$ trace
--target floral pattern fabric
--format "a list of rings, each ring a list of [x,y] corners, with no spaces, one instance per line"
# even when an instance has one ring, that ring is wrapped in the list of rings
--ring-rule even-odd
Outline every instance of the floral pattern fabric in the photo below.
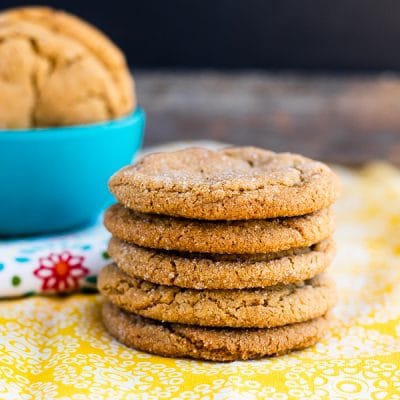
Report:
[[[51,253],[46,257],[39,258],[39,267],[33,271],[34,275],[42,280],[41,290],[44,292],[51,290],[58,292],[62,292],[76,290],[79,288],[79,280],[89,274],[89,269],[83,266],[83,264],[85,257],[81,256],[75,256],[68,251],[64,251],[59,254],[55,253]]]
[[[96,289],[96,277],[100,269],[109,262],[106,251],[109,234],[99,221],[95,226],[73,232],[45,237],[39,237],[31,239],[7,240],[0,240],[0,298],[18,296],[41,293],[46,294],[76,291],[80,289]]]
[[[0,399],[115,399],[203,399],[207,400],[308,399],[376,399],[400,399],[400,171],[385,164],[375,164],[358,171],[338,169],[343,181],[344,193],[336,208],[338,221],[337,240],[338,254],[330,271],[338,285],[339,301],[333,312],[334,321],[328,335],[314,347],[279,357],[245,362],[215,363],[159,357],[130,349],[114,340],[103,328],[100,318],[100,297],[96,294],[76,294],[65,297],[49,296],[36,296],[15,300],[0,301]],[[104,233],[100,228],[92,228],[103,238],[94,244],[82,236],[78,243],[75,237],[63,237],[63,245],[54,242],[50,248],[36,248],[33,244],[30,253],[13,250],[12,257],[28,257],[36,290],[71,287],[92,275],[95,262],[101,264],[105,262],[102,256]],[[20,287],[32,290],[30,285],[23,286],[25,277],[14,270],[13,275],[22,277]],[[83,249],[89,242],[91,249]]]

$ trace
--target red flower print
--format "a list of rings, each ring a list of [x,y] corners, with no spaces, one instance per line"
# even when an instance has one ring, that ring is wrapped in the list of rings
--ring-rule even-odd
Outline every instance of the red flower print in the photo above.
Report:
[[[69,291],[79,288],[78,280],[89,274],[89,270],[83,266],[84,257],[73,255],[69,251],[65,251],[59,254],[51,253],[46,257],[39,258],[39,267],[33,272],[36,277],[43,280],[41,289],[44,291]]]

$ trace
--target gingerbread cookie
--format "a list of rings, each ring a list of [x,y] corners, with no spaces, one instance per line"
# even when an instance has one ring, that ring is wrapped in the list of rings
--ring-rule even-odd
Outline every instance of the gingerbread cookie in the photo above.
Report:
[[[263,220],[233,221],[203,221],[149,214],[138,213],[122,206],[121,204],[115,204],[106,211],[104,221],[105,226],[112,234],[120,239],[145,247],[189,252],[214,253],[247,254],[276,252],[301,247],[307,247],[319,242],[331,236],[334,230],[334,218],[331,209],[326,209],[304,216]]]
[[[248,255],[227,255],[192,253],[179,253],[145,248],[114,238],[109,241],[108,253],[126,274],[157,284],[197,289],[229,289],[258,288],[282,284],[289,284],[310,279],[325,270],[330,264],[334,255],[334,244],[331,238],[310,247],[293,249],[275,253]]]
[[[288,285],[279,285],[262,289],[220,290],[202,290],[186,289],[173,286],[158,285],[129,276],[123,272],[114,264],[110,264],[101,271],[98,278],[98,289],[105,297],[118,306],[130,312],[146,317],[163,321],[194,325],[228,327],[250,327],[267,328],[301,322],[324,315],[335,304],[336,294],[332,281],[323,274],[311,279],[300,283]]]
[[[292,153],[277,153],[252,147],[237,147],[215,151],[199,148],[191,148],[175,152],[150,154],[135,165],[126,167],[115,174],[109,181],[110,190],[123,205],[138,212],[163,214],[172,216],[208,220],[227,220],[260,219],[304,215],[329,207],[338,198],[339,182],[337,177],[327,165]]]
[[[177,324],[162,323],[125,312],[109,302],[104,302],[102,309],[102,316],[105,327],[115,338],[129,347],[159,355],[171,357],[188,357],[216,361],[228,361],[254,359],[266,356],[285,354],[290,351],[304,348],[312,345],[322,338],[328,329],[328,318],[324,316],[308,321],[276,328],[264,329],[248,329],[210,328],[195,326],[188,326]]]

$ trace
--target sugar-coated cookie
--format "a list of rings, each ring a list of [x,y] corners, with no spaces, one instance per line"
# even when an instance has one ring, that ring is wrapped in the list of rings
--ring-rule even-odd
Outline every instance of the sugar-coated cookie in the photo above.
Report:
[[[308,321],[276,328],[264,329],[210,328],[186,325],[163,323],[125,312],[109,302],[104,302],[102,308],[102,316],[105,327],[115,338],[129,347],[159,355],[171,357],[186,357],[216,361],[230,361],[254,359],[274,355],[280,355],[293,350],[301,349],[313,345],[324,336],[328,329],[329,317],[324,316]]]
[[[120,269],[129,275],[158,284],[197,289],[236,289],[265,287],[280,284],[288,284],[306,280],[318,275],[330,265],[335,252],[334,240],[329,239],[309,247],[292,249],[275,253],[248,255],[224,255],[200,253],[181,253],[140,247],[113,237],[110,241],[108,248],[108,252]]]
[[[204,221],[162,216],[163,215],[137,213],[119,204],[115,204],[106,211],[104,219],[105,227],[117,238],[140,246],[161,249],[189,252],[214,253],[247,254],[276,252],[301,247],[307,247],[322,241],[332,235],[335,225],[334,216],[331,209],[325,209],[304,216],[263,220],[227,221]]]
[[[163,321],[186,324],[221,327],[250,327],[267,328],[301,322],[324,315],[334,304],[336,300],[336,292],[332,281],[326,275],[322,274],[312,279],[295,284],[274,286],[263,289],[202,290],[186,289],[173,286],[158,285],[128,276],[113,263],[102,269],[98,277],[98,287],[103,296],[119,307],[136,314],[146,317]]]
[[[123,205],[136,211],[146,213],[153,213],[197,219],[218,220],[264,219],[278,217],[297,216],[311,213],[330,206],[337,199],[339,192],[339,179],[329,167],[322,163],[292,153],[277,153],[253,147],[236,147],[216,151],[200,148],[191,148],[175,152],[155,153],[147,156],[135,165],[126,167],[113,175],[109,182],[110,190]]]

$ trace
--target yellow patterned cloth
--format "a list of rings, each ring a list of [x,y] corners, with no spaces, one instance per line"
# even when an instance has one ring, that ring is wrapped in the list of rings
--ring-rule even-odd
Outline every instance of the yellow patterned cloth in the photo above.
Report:
[[[315,347],[280,357],[247,362],[238,362],[223,364],[163,358],[131,350],[113,340],[104,330],[99,319],[99,297],[95,295],[76,295],[64,298],[34,297],[0,302],[0,399],[219,399],[391,399],[400,399],[400,171],[385,164],[374,164],[356,172],[339,169],[344,185],[344,193],[337,207],[338,221],[338,254],[331,271],[337,282],[340,301],[334,312],[334,323],[328,336]]]

